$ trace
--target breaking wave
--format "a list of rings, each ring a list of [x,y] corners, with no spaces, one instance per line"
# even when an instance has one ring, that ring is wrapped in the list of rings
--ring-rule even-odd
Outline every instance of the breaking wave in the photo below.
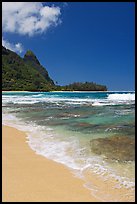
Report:
[[[121,101],[134,101],[135,99],[135,93],[128,93],[124,94],[126,93],[120,94],[115,93],[113,94],[109,94],[108,96],[108,100]]]

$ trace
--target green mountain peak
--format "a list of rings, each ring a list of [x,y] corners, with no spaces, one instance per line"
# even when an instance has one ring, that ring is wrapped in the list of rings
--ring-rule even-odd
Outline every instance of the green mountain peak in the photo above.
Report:
[[[35,54],[30,50],[28,50],[24,56],[24,61],[27,62],[31,62],[32,63],[33,62],[40,65],[40,63]]]
[[[37,58],[31,50],[28,50],[25,55],[23,59],[17,54],[13,51],[9,50],[2,46],[2,90],[19,90],[38,91],[42,91],[40,90],[47,91],[52,90],[54,86],[55,86],[53,81],[49,76],[47,71],[40,63]]]
[[[27,50],[26,54],[24,55],[29,56],[35,56],[33,52],[31,50]]]

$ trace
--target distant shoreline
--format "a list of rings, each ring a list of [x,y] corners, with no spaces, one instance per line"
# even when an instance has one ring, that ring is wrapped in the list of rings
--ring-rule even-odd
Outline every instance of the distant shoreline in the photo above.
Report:
[[[130,91],[126,90],[124,91],[120,91],[114,90],[116,91],[46,91],[49,92],[54,92],[52,93],[57,92],[69,92],[67,93],[71,92],[78,93],[84,92],[83,93],[87,92],[88,93],[93,92],[91,93],[100,92],[136,92],[134,91]],[[40,92],[47,92],[45,91],[2,91],[2,93],[13,92],[18,92],[16,93],[21,92],[33,92],[31,93],[35,92],[33,93]]]
[[[2,93],[11,92],[31,92],[29,91],[2,91]]]

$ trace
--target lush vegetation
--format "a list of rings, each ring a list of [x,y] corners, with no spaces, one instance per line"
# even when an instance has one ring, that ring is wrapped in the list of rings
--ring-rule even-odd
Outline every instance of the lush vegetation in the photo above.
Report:
[[[62,87],[64,90],[73,91],[107,91],[107,87],[103,85],[101,85],[91,82],[83,82],[85,83],[79,82],[75,82],[66,86]]]
[[[91,82],[84,82],[86,83],[77,82],[64,86],[55,85],[53,80],[49,77],[49,75],[47,71],[40,63],[37,58],[31,50],[28,50],[24,56],[24,58],[22,58],[14,52],[9,50],[2,46],[2,90],[7,90],[7,91],[11,90],[34,91],[82,91],[106,91],[107,87],[103,85],[101,85]]]
[[[3,47],[2,48],[2,90],[22,90],[35,91],[39,90],[48,91],[52,90],[55,85],[54,84],[53,80],[49,77],[48,73],[45,68],[41,66],[35,55],[31,52],[27,52],[23,60],[20,56],[13,52]]]

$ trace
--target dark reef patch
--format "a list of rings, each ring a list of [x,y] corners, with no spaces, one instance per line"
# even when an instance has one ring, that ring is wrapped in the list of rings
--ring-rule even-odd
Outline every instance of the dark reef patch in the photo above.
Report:
[[[100,155],[104,155],[108,160],[116,160],[120,162],[133,161],[135,160],[135,140],[133,137],[123,136],[112,136],[110,137],[104,138],[100,138],[94,139],[90,141],[91,151],[96,154]]]

